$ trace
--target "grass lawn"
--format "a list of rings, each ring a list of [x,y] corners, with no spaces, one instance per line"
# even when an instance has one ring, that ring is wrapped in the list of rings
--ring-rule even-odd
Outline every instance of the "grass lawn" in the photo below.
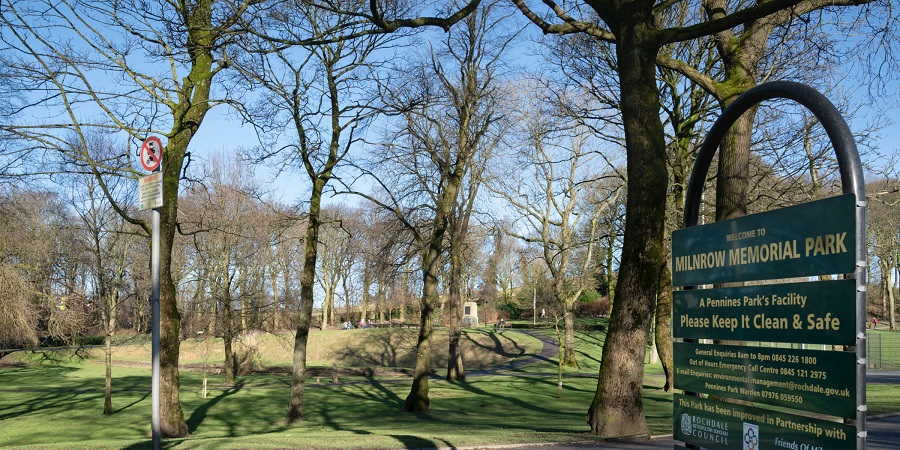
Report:
[[[471,377],[468,383],[451,384],[444,381],[432,381],[432,411],[426,415],[409,414],[399,410],[409,386],[409,379],[385,379],[370,383],[311,386],[307,391],[307,422],[286,429],[281,421],[287,404],[288,378],[276,376],[249,376],[235,389],[212,391],[208,399],[199,398],[199,374],[183,372],[182,400],[192,437],[172,444],[180,448],[276,447],[404,447],[411,448],[547,441],[590,440],[584,418],[596,385],[594,378],[570,378],[560,394],[554,380],[523,375]],[[151,402],[145,391],[150,381],[147,369],[115,368],[114,416],[102,416],[102,366],[90,361],[79,364],[0,369],[0,447],[30,445],[45,448],[138,448],[147,446]],[[647,385],[644,395],[648,418],[653,434],[669,433],[671,417],[671,395]]]
[[[867,341],[868,346],[867,350],[870,369],[900,370],[900,332],[887,330],[869,330],[867,333]]]
[[[307,388],[307,420],[288,429],[283,422],[289,389],[289,377],[276,374],[258,374],[242,377],[235,387],[222,387],[222,376],[210,376],[210,397],[200,398],[201,373],[182,370],[182,402],[191,433],[190,438],[168,441],[168,446],[180,448],[266,448],[307,447],[414,448],[590,440],[584,415],[594,393],[604,333],[595,322],[579,328],[576,337],[580,368],[567,370],[564,390],[557,391],[555,357],[496,375],[470,377],[467,383],[431,382],[432,412],[421,416],[400,411],[409,388],[410,378],[341,378],[342,384],[317,383],[313,378]],[[0,447],[67,448],[149,448],[150,371],[143,367],[114,367],[114,415],[102,416],[103,365],[92,357],[80,359],[59,355],[55,360],[41,360],[37,354],[22,353],[18,360],[32,363],[25,367],[0,367]],[[466,342],[489,361],[507,361],[517,356],[536,354],[541,341],[513,330],[472,329]],[[643,398],[652,435],[671,433],[671,395],[660,390],[663,383],[660,365],[646,365]],[[900,385],[872,385],[868,389],[870,413],[900,412]],[[394,354],[378,331],[368,336],[362,330],[335,335],[350,340],[359,351]],[[142,350],[141,344],[123,350],[135,359]],[[441,374],[444,363],[432,363]],[[543,329],[547,336],[554,337],[553,329]],[[268,361],[278,361],[280,357],[268,355]]]

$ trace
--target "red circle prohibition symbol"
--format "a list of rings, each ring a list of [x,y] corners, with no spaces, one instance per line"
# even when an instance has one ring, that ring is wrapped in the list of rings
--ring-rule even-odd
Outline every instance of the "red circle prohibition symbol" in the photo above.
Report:
[[[163,146],[161,141],[158,137],[152,136],[144,140],[140,149],[140,155],[139,157],[141,165],[146,171],[153,171],[159,168],[162,158]]]

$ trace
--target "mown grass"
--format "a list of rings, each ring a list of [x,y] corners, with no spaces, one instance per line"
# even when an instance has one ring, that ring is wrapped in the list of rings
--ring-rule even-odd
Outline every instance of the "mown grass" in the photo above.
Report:
[[[307,420],[288,428],[283,421],[289,394],[289,378],[283,375],[258,374],[242,377],[235,386],[224,386],[222,376],[210,375],[210,397],[201,399],[201,373],[181,371],[181,399],[191,434],[189,438],[169,441],[167,446],[181,448],[417,448],[589,440],[585,416],[596,386],[595,376],[603,341],[603,331],[596,327],[581,327],[576,336],[580,368],[565,371],[564,389],[557,391],[555,358],[538,359],[536,363],[497,375],[470,376],[467,383],[451,383],[436,379],[431,381],[432,411],[420,415],[401,412],[402,402],[409,390],[410,378],[342,378],[340,384],[311,380],[306,392]],[[149,448],[150,400],[149,396],[150,374],[146,368],[115,367],[113,380],[115,415],[102,416],[103,365],[96,361],[55,353],[56,358],[42,359],[34,353],[28,367],[0,367],[0,447],[71,448]],[[662,380],[658,364],[645,366],[643,397],[647,419],[653,435],[671,433],[671,394],[661,391]],[[486,348],[502,348],[507,362],[514,355],[531,355],[541,342],[513,330],[474,329],[469,331]],[[868,389],[870,413],[900,412],[900,385],[872,385]],[[443,365],[432,364],[441,374]]]
[[[887,330],[869,330],[867,334],[867,340],[868,346],[867,351],[870,364],[870,368],[892,370],[900,370],[900,332]]]
[[[555,380],[524,375],[471,377],[466,383],[450,383],[440,380],[432,380],[432,412],[421,415],[402,412],[400,407],[409,387],[409,379],[369,380],[365,383],[310,386],[307,392],[307,418],[301,425],[286,428],[282,420],[289,390],[287,377],[247,376],[233,388],[214,390],[206,400],[199,396],[199,374],[182,373],[182,400],[191,433],[190,438],[171,442],[177,448],[277,447],[405,447],[410,448],[546,441],[590,440],[584,415],[594,392],[595,380],[586,378],[568,378],[562,391],[557,390]],[[115,415],[102,416],[102,366],[89,361],[80,364],[9,368],[0,371],[0,447],[31,445],[43,448],[139,448],[147,446],[150,416],[149,375],[146,369],[115,368]],[[645,388],[645,405],[653,434],[667,433],[670,427],[671,395],[649,386]]]

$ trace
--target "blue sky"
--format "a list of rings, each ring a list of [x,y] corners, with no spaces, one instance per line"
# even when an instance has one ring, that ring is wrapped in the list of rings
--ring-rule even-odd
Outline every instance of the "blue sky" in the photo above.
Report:
[[[198,159],[193,163],[197,168],[202,161],[220,153],[227,155],[240,149],[255,147],[258,143],[255,133],[250,126],[241,124],[241,120],[224,107],[217,107],[210,112],[193,141],[191,150]],[[890,94],[896,94],[896,85],[893,92],[873,100],[867,93],[861,81],[854,78],[846,78],[842,84],[850,85],[853,92],[854,103],[861,108],[861,114],[850,122],[851,130],[857,130],[866,126],[866,121],[878,116],[885,118],[890,122],[878,132],[878,146],[882,155],[900,155],[900,122],[896,118],[900,117],[900,99]],[[263,166],[257,166],[256,173],[258,181],[272,191],[273,198],[286,203],[295,203],[306,199],[308,182],[305,173],[285,171],[277,177],[273,169]],[[353,203],[358,199],[343,196],[329,201],[331,203]]]

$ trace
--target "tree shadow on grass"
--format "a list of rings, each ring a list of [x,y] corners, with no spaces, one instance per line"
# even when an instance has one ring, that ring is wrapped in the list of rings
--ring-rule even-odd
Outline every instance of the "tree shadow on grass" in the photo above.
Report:
[[[0,420],[5,420],[31,414],[53,410],[69,411],[77,408],[81,405],[97,401],[104,397],[102,386],[103,378],[66,378],[67,373],[77,370],[76,368],[62,366],[58,367],[43,367],[31,369],[22,369],[18,375],[27,375],[30,379],[30,384],[22,385],[5,376],[17,374],[4,373],[4,379],[0,379],[0,383],[7,386],[15,386],[14,392],[20,393],[33,392],[38,394],[18,403],[12,407],[4,409],[0,416]],[[147,377],[127,376],[113,379],[116,385],[132,386],[146,384]],[[142,389],[143,397],[115,411],[117,413],[133,406],[147,398],[150,392]],[[113,388],[113,402],[117,400],[117,394],[136,391],[132,389]],[[98,414],[102,411],[102,407],[97,406]],[[94,385],[99,387],[92,389],[86,387]],[[53,384],[59,387],[46,387]]]
[[[112,414],[117,414],[145,400],[150,396],[151,392],[152,391],[146,391],[143,396],[142,396],[138,399],[127,405],[119,408],[113,411]]]
[[[487,336],[491,339],[493,346],[483,344],[474,339],[470,335],[471,331],[463,333],[467,340],[476,346],[498,354],[504,357],[511,358],[526,355],[525,351],[516,343],[512,339],[506,338],[512,342],[518,351],[514,352],[507,351],[503,344],[498,337],[498,332],[480,331],[476,333]]]
[[[383,435],[395,439],[407,449],[413,449],[436,448],[437,446],[434,441],[413,435],[389,434]],[[324,420],[325,425],[337,431],[348,431],[360,435],[376,435],[370,431],[344,426],[338,423],[332,416],[329,408],[321,408],[320,413]],[[397,396],[382,386],[380,388],[391,393],[388,397],[394,397],[398,403],[402,404]],[[446,440],[440,439],[450,447],[455,447]]]
[[[355,367],[360,366],[389,367],[410,367],[414,362],[415,335],[403,329],[387,329],[374,330],[364,335],[356,345],[342,348],[335,352],[335,357],[342,365]]]
[[[515,355],[524,355],[525,353],[525,349],[519,345],[517,341],[505,335],[505,333],[501,331],[497,334],[504,339],[510,342],[510,344],[514,347],[516,351]]]
[[[564,414],[556,410],[545,408],[541,406],[530,403],[517,398],[489,392],[475,386],[473,384],[466,381],[457,381],[452,383],[472,393],[485,397],[490,397],[510,403],[521,409],[529,409],[538,412],[550,414]]]
[[[601,364],[601,360],[596,358],[592,356],[588,353],[584,351],[578,350],[576,350],[576,353],[582,355],[587,358],[597,363],[597,364]]]
[[[575,335],[576,339],[583,341],[586,343],[596,345],[600,347],[604,346],[605,340],[598,337],[594,336],[587,332],[576,332]]]
[[[188,420],[186,422],[188,426],[189,433],[193,434],[206,418],[210,409],[227,397],[235,394],[243,388],[245,382],[242,380],[238,380],[236,384],[210,400],[195,409]],[[231,430],[230,435],[234,435],[233,425],[229,424]]]

